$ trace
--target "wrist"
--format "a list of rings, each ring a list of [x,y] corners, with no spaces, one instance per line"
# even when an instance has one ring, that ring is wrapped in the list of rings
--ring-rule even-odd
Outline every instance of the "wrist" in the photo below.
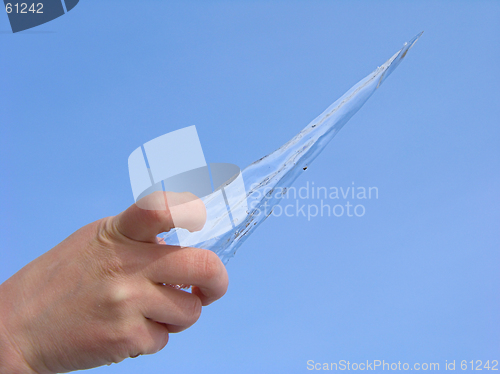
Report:
[[[13,374],[39,374],[35,371],[34,371],[26,361],[20,349],[16,346],[5,327],[0,319],[0,373]]]
[[[22,351],[14,339],[12,331],[9,331],[8,324],[5,319],[9,313],[4,308],[0,308],[0,373],[4,374],[40,374],[32,368],[26,360]],[[0,285],[0,300],[4,299],[2,293],[2,285]]]

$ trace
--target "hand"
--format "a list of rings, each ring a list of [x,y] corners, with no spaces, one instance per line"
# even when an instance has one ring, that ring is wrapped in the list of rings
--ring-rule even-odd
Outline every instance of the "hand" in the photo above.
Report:
[[[202,307],[222,297],[227,290],[228,280],[224,265],[212,251],[194,248],[184,248],[159,244],[155,235],[172,229],[175,225],[193,231],[200,230],[206,221],[206,212],[203,203],[188,193],[171,193],[157,192],[145,198],[154,205],[163,204],[164,209],[149,210],[140,208],[135,204],[117,216],[105,218],[81,228],[55,247],[26,266],[0,286],[0,373],[45,373],[66,372],[119,362],[126,358],[158,352],[167,344],[169,334],[182,331],[198,321]],[[190,293],[168,286],[179,284],[193,285]]]

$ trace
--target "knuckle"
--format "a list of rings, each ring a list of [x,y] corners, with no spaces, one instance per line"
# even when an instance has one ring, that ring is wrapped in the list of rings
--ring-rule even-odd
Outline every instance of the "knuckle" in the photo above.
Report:
[[[102,293],[105,295],[106,302],[113,310],[115,314],[124,314],[119,312],[122,310],[125,311],[129,309],[137,300],[138,291],[132,286],[127,282],[115,282],[115,284],[109,286],[107,290]]]

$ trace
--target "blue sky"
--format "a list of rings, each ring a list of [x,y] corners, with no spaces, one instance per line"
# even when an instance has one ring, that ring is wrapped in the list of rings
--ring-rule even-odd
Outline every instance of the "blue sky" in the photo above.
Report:
[[[120,212],[133,202],[127,167],[127,156],[138,146],[164,133],[195,124],[208,162],[230,162],[243,167],[282,145],[353,85],[394,54],[407,41],[423,29],[424,34],[400,66],[297,181],[296,188],[310,184],[328,187],[377,186],[379,198],[361,201],[367,211],[363,217],[270,217],[244,244],[228,265],[230,284],[227,296],[204,310],[197,325],[173,337],[161,353],[90,371],[97,373],[207,373],[307,373],[306,361],[324,362],[382,360],[389,362],[439,362],[443,371],[445,361],[500,360],[500,234],[500,164],[499,129],[500,3],[493,1],[351,1],[113,1],[81,0],[79,5],[63,17],[26,32],[11,34],[6,13],[0,16],[0,89],[2,133],[0,140],[0,228],[0,282],[88,222]]]

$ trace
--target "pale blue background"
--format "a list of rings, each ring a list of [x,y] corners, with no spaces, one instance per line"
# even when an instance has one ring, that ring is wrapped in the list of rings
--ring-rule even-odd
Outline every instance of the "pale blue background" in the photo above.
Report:
[[[280,146],[360,79],[379,66],[420,30],[426,31],[405,60],[298,181],[297,187],[314,181],[316,186],[378,186],[380,199],[366,202],[367,214],[361,218],[270,218],[249,238],[229,264],[230,286],[226,297],[204,310],[198,323],[183,334],[174,335],[163,352],[93,371],[97,373],[307,373],[306,360],[333,362],[345,359],[354,362],[377,359],[393,362],[438,362],[468,360],[500,360],[499,234],[500,144],[499,76],[500,4],[495,1],[382,1],[268,1],[121,1],[83,0],[68,15],[25,33],[11,34],[6,14],[0,15],[0,84],[1,156],[0,282],[80,227],[104,216],[117,214],[133,202],[127,168],[127,156],[137,147],[161,134],[196,124],[208,162],[231,162],[242,167]]]

